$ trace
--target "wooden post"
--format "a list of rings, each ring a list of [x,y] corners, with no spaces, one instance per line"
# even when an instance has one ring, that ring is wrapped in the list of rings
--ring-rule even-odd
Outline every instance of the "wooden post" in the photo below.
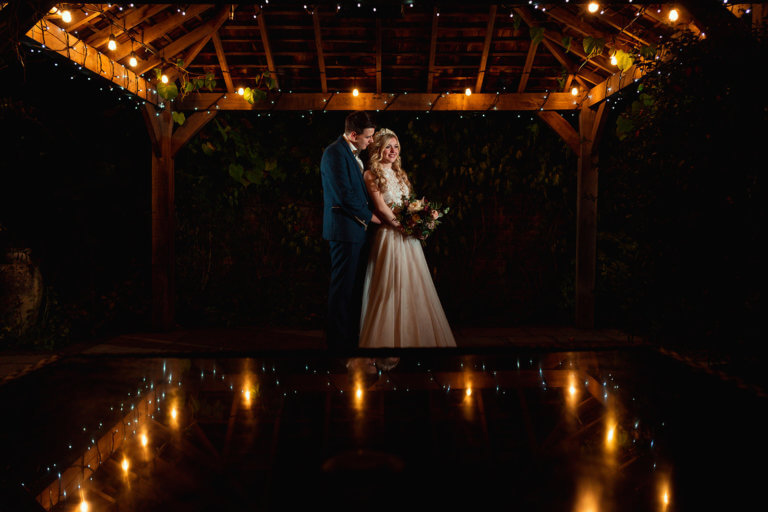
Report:
[[[579,153],[577,175],[577,214],[575,300],[575,322],[577,327],[586,328],[594,328],[595,305],[594,288],[595,290],[597,223],[598,176],[596,148],[604,115],[604,101],[598,108],[597,112],[588,107],[582,107],[579,118]]]
[[[152,326],[163,331],[173,329],[175,316],[175,263],[174,180],[174,159],[172,153],[172,138],[173,122],[170,107],[157,114],[153,106],[146,104],[144,114],[153,148],[151,159],[152,168],[151,183],[151,218],[152,240],[151,278],[152,286]]]

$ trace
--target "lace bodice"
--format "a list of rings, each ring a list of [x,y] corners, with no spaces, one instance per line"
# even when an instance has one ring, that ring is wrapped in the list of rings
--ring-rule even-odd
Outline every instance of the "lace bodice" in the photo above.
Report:
[[[384,202],[389,205],[401,205],[403,196],[408,196],[409,194],[408,186],[404,183],[400,183],[393,169],[384,169],[383,172],[384,180],[384,184],[381,191]]]

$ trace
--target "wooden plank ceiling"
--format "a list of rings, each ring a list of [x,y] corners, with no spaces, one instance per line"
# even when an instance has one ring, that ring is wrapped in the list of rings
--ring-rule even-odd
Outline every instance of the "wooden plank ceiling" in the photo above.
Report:
[[[179,75],[173,64],[180,58],[191,77],[213,73],[217,80],[216,92],[224,94],[253,84],[258,74],[270,69],[275,75],[282,93],[350,93],[355,87],[362,93],[397,95],[405,93],[462,93],[468,88],[485,93],[555,93],[578,86],[584,91],[602,83],[619,70],[610,63],[608,53],[661,42],[682,28],[695,28],[695,24],[683,10],[677,22],[669,22],[666,15],[673,4],[606,3],[596,14],[588,13],[586,3],[531,4],[524,2],[497,5],[484,2],[438,3],[420,2],[355,2],[323,3],[314,6],[288,0],[265,0],[260,4],[68,4],[74,20],[66,24],[60,12],[48,14],[41,23],[60,27],[74,40],[81,41],[154,83],[154,68],[159,66],[173,78]],[[588,36],[604,38],[607,50],[600,56],[586,59],[582,40]],[[540,44],[533,44],[528,26],[545,28]],[[111,34],[118,42],[115,50],[107,49]],[[131,69],[129,62],[133,51],[139,63]]]

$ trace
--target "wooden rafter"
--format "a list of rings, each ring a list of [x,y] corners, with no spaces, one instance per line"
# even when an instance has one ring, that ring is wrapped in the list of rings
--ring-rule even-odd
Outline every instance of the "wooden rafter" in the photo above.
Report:
[[[578,108],[578,102],[570,93],[556,92],[548,93],[476,93],[469,96],[462,94],[453,94],[445,95],[435,102],[435,93],[416,93],[406,94],[384,93],[380,94],[360,92],[357,98],[350,93],[338,93],[331,96],[330,101],[327,94],[317,93],[305,93],[279,94],[269,101],[262,101],[251,105],[238,95],[223,95],[219,93],[198,93],[189,95],[176,107],[180,110],[199,110],[216,108],[222,110],[276,110],[280,111],[293,110],[383,110],[422,111],[430,108],[434,111],[452,111],[457,110],[470,111],[505,110],[536,111],[542,110],[572,110]]]
[[[211,5],[197,4],[190,5],[184,16],[180,13],[170,16],[165,20],[141,31],[138,41],[148,44],[162,37],[172,30],[211,7]],[[132,45],[127,42],[119,45],[116,51],[112,52],[111,54],[115,60],[120,60],[129,55],[132,50]]]
[[[625,72],[618,72],[599,84],[590,89],[585,106],[592,106],[601,102],[611,95],[632,84],[644,75],[644,71],[639,66],[632,66]]]
[[[544,31],[544,38],[564,48],[563,41],[563,36],[561,32],[554,30],[548,29]],[[538,26],[538,22],[533,17],[524,7],[517,7],[513,10],[530,26]],[[592,58],[588,60],[599,68],[607,72],[612,73],[616,71],[603,62],[604,59],[598,58]],[[587,61],[587,56],[579,46],[581,44],[574,44],[578,41],[574,41],[570,46],[569,51],[573,53],[582,59]]]
[[[213,41],[216,54],[228,92],[233,93],[235,90],[231,75],[222,44],[218,32],[214,32],[211,36],[212,41]]]
[[[107,44],[108,38],[112,33],[117,37],[123,34],[125,30],[129,31],[143,22],[169,7],[171,4],[161,4],[157,5],[145,5],[129,11],[123,16],[119,18],[115,18],[114,16],[106,15],[107,19],[114,19],[114,25],[110,23],[102,29],[97,31],[85,40],[86,43],[95,47],[100,47]]]
[[[320,74],[321,90],[323,93],[327,93],[327,80],[325,63],[323,50],[319,16],[319,11],[320,7],[316,6],[312,13],[316,51],[318,58],[318,66]]]
[[[267,61],[268,70],[276,85],[279,89],[279,84],[276,67],[274,61],[269,40],[264,11],[260,7],[257,9],[258,17],[258,24],[264,50]]]
[[[112,4],[83,4],[83,10],[75,11],[72,16],[72,21],[64,27],[69,33],[74,33],[74,31],[87,24],[92,20],[102,15],[103,12],[109,10]]]
[[[618,30],[622,33],[625,34],[637,42],[644,45],[650,45],[651,43],[642,37],[631,31],[628,26],[632,20],[617,19],[618,13],[612,16],[605,14],[601,16],[601,21]]]
[[[475,87],[475,92],[481,92],[489,54],[492,41],[497,10],[497,6],[492,4],[489,10],[489,17],[486,30],[482,53],[481,60]]]
[[[564,50],[545,37],[542,42],[547,49],[569,73],[571,75],[579,75],[585,79],[596,85],[604,79],[600,75],[584,68],[579,70],[577,64],[567,57]]]
[[[587,36],[602,38],[607,42],[605,46],[626,51],[631,51],[630,47],[622,42],[617,40],[616,36],[604,32],[583,19],[573,14],[565,8],[556,6],[546,9],[545,14],[551,18],[567,26],[586,37]]]
[[[382,89],[382,36],[381,19],[377,18],[376,21],[375,33],[376,41],[376,92],[380,94]]]
[[[438,8],[434,6],[433,11],[431,29],[430,45],[428,66],[428,70],[427,93],[431,93],[432,91],[435,73],[435,60],[438,24]]]
[[[517,92],[520,93],[524,92],[530,73],[538,46],[538,42],[531,40],[529,46],[525,63],[521,76]]]
[[[229,14],[230,6],[226,5],[218,11],[215,17],[204,24],[177,39],[172,43],[161,50],[162,58],[156,57],[140,63],[137,69],[137,74],[142,74],[162,64],[164,60],[171,60],[179,53],[205,37],[209,37],[219,29],[226,20]]]
[[[116,62],[62,29],[56,28],[45,30],[46,22],[41,20],[26,33],[27,37],[45,45],[47,49],[52,50],[108,80],[153,104],[158,104],[158,97],[146,80],[130,69]]]

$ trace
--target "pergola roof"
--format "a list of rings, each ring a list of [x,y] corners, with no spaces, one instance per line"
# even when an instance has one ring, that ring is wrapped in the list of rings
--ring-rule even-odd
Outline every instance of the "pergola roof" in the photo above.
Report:
[[[590,90],[602,85],[603,96],[610,92],[606,80],[620,73],[607,54],[660,43],[682,28],[698,31],[695,21],[684,9],[675,23],[666,18],[671,5],[623,2],[603,5],[597,13],[588,13],[586,2],[490,4],[483,2],[338,2],[313,5],[287,0],[266,0],[261,4],[85,4],[69,5],[73,20],[66,24],[60,12],[44,16],[27,35],[133,92],[154,104],[161,102],[154,91],[154,68],[162,68],[172,79],[179,74],[175,64],[180,58],[191,77],[212,73],[218,82],[212,92],[189,94],[177,109],[317,109],[486,110],[567,110],[601,99],[588,98]],[[277,80],[279,94],[260,105],[252,105],[233,94],[239,86],[252,86],[256,77],[267,69]],[[603,38],[606,52],[588,59],[582,43],[586,37]],[[535,42],[529,27],[544,28],[542,39]],[[630,80],[640,75],[634,67],[623,74]],[[108,50],[110,34],[117,40],[116,50]],[[133,51],[139,61],[135,69],[128,64]],[[568,91],[577,85],[581,96],[573,97]],[[470,98],[463,93],[468,88],[474,93]],[[352,97],[354,87],[361,93]]]

